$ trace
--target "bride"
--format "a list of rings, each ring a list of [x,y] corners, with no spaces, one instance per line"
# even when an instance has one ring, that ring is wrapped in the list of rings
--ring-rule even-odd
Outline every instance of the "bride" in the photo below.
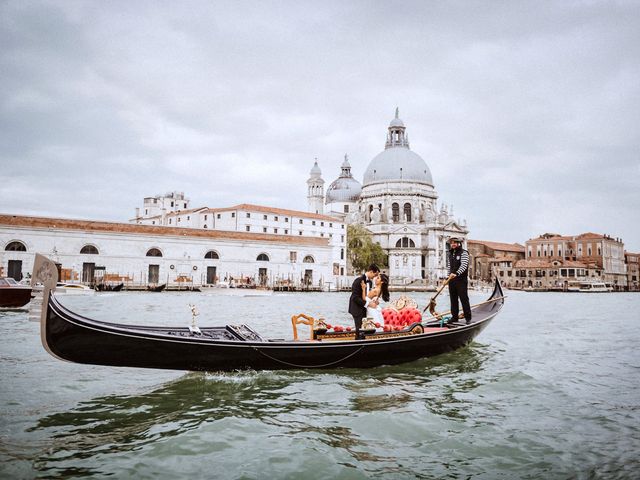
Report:
[[[372,301],[376,302],[377,306],[373,308],[371,307],[367,307],[367,318],[372,319],[374,323],[384,324],[384,319],[382,313],[382,308],[380,304],[381,300],[388,302],[390,297],[388,287],[388,276],[381,273],[374,277],[374,287],[370,289],[363,287],[363,299],[369,298]]]

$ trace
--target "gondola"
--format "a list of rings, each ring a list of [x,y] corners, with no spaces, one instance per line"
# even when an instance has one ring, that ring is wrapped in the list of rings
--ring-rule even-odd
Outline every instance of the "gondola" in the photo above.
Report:
[[[160,285],[152,286],[148,286],[147,289],[148,291],[155,292],[161,292],[166,288],[166,284],[162,284]]]
[[[117,292],[122,290],[124,286],[124,283],[120,283],[116,285],[101,283],[97,283],[99,284],[95,284],[94,288],[96,291],[105,292]]]
[[[33,278],[45,285],[41,322],[41,339],[46,350],[55,357],[75,363],[114,366],[201,371],[306,369],[363,368],[402,363],[451,351],[467,345],[486,327],[502,308],[505,298],[498,281],[489,299],[473,307],[473,320],[469,325],[457,320],[448,324],[437,318],[427,322],[413,324],[399,331],[370,333],[358,341],[345,333],[333,336],[315,331],[312,339],[300,341],[281,339],[266,339],[246,325],[229,325],[222,327],[186,328],[124,325],[93,320],[77,314],[60,304],[51,291],[55,287],[57,274],[54,263],[41,255],[36,255]]]

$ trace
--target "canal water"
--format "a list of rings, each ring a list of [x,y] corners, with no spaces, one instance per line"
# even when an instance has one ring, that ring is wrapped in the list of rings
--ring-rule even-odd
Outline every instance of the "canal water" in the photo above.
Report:
[[[470,346],[455,352],[402,365],[360,370],[197,373],[77,365],[56,360],[43,350],[34,311],[0,311],[0,478],[85,478],[358,479],[362,478],[593,479],[636,479],[640,477],[640,293],[587,294],[533,293],[511,291],[503,311]],[[297,313],[325,316],[331,323],[349,325],[346,293],[275,294],[267,297],[240,297],[211,293],[120,293],[61,297],[64,304],[87,316],[124,323],[185,325],[191,320],[190,303],[198,306],[200,326],[246,323],[265,336],[290,336],[290,316]],[[424,306],[427,296],[423,292],[414,296]],[[473,292],[475,302],[489,295]],[[444,297],[437,306],[448,307]]]

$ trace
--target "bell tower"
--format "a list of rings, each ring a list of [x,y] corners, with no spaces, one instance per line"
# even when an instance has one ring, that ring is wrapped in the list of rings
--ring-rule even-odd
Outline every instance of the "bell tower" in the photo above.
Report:
[[[310,172],[310,176],[307,181],[308,189],[308,211],[314,213],[323,214],[324,194],[324,181],[321,176],[322,174],[316,158],[313,166]]]

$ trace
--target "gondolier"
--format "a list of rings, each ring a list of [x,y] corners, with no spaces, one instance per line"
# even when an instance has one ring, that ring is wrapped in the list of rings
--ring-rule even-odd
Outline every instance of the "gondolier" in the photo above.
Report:
[[[451,314],[454,321],[458,319],[459,311],[459,300],[462,305],[465,319],[468,325],[471,321],[472,316],[468,293],[468,277],[469,255],[467,250],[463,249],[461,239],[454,237],[449,239],[450,249],[447,256],[447,264],[449,275],[449,291],[451,303]]]

